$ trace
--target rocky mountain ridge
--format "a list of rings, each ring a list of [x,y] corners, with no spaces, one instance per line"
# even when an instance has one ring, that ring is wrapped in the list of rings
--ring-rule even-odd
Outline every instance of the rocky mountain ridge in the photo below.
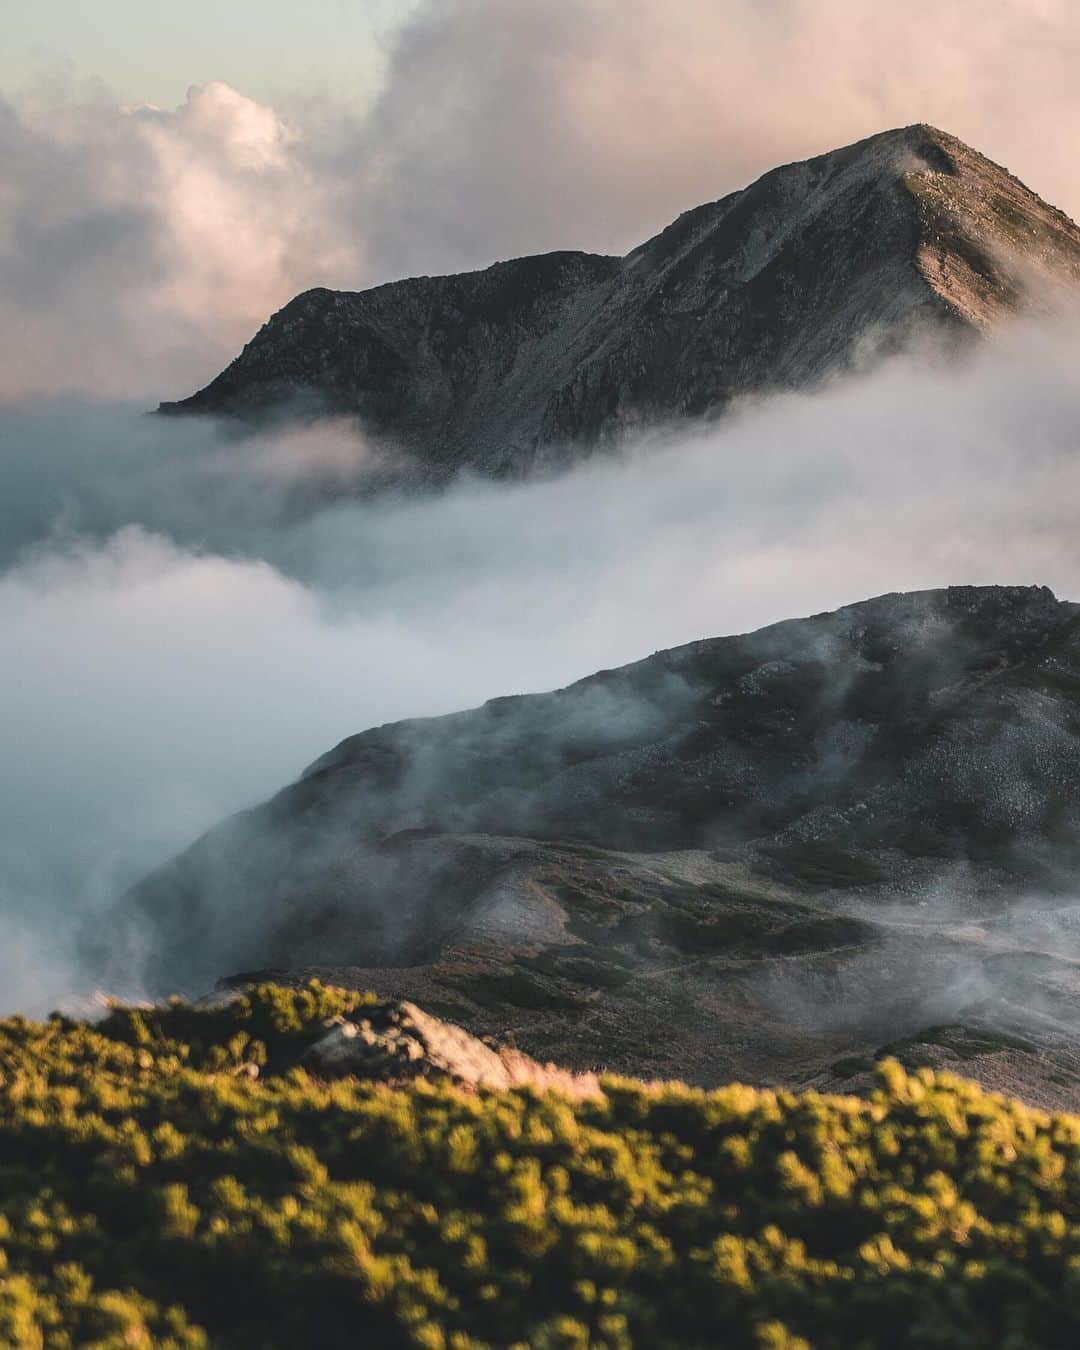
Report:
[[[227,821],[129,895],[122,915],[140,950],[157,953],[147,972],[152,988],[200,990],[228,972],[258,969],[290,982],[315,977],[412,1001],[481,1035],[512,1035],[525,1053],[581,1071],[598,1067],[707,1084],[738,1079],[837,1086],[836,1074],[865,1072],[882,1046],[907,1046],[911,1055],[983,1061],[984,1080],[1044,1104],[1080,1103],[1080,940],[1072,894],[1080,833],[1080,609],[1040,587],[957,587],[877,599],[738,637],[701,640],[555,692],[494,700],[472,712],[379,727],[344,741],[266,805]]]
[[[927,335],[952,344],[1014,312],[1040,283],[1057,290],[1080,279],[1080,230],[999,166],[935,127],[917,125],[879,134],[851,146],[773,170],[743,190],[692,210],[623,258],[568,251],[498,263],[478,273],[397,281],[362,292],[307,291],[276,313],[228,368],[196,395],[160,406],[162,412],[232,414],[258,418],[273,412],[342,412],[358,415],[367,431],[409,457],[414,474],[437,481],[465,468],[491,475],[515,475],[554,463],[627,429],[677,419],[715,416],[739,398],[778,389],[805,388]]]

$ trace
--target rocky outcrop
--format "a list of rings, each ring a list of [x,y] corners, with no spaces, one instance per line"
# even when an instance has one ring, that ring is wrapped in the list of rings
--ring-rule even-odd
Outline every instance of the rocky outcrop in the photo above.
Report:
[[[432,1016],[410,1002],[380,1004],[355,1015],[335,1019],[302,1057],[300,1066],[321,1077],[352,1077],[396,1088],[422,1079],[469,1089],[505,1090],[525,1086],[537,1091],[555,1090],[575,1098],[600,1096],[599,1084],[594,1074],[572,1073],[550,1064],[541,1064],[516,1049],[481,1040],[457,1026]]]
[[[300,295],[271,319],[223,373],[191,398],[161,405],[162,412],[262,415],[271,410],[343,412],[359,414],[368,430],[411,455],[415,475],[440,479],[464,467],[490,474],[517,474],[558,460],[625,429],[675,418],[714,416],[742,395],[806,386],[892,351],[922,333],[954,338],[982,330],[1032,295],[1080,277],[1080,230],[1001,168],[942,131],[919,125],[879,134],[855,145],[772,171],[747,188],[685,213],[667,229],[623,258],[564,252],[500,263],[478,273],[401,281],[357,293],[316,289]]]
[[[200,990],[230,970],[268,967],[276,980],[320,979],[412,1001],[478,1035],[512,1035],[525,1054],[585,1071],[602,1066],[640,1076],[843,1085],[851,1065],[901,1041],[943,1057],[965,1054],[999,1076],[1036,1063],[1039,1101],[1080,1105],[1080,1064],[1072,1050],[1080,1024],[1080,930],[1074,920],[1073,882],[1080,849],[1080,609],[1040,587],[959,587],[876,599],[746,635],[695,642],[548,694],[495,700],[471,712],[380,727],[345,740],[267,804],[224,823],[128,895],[121,916],[139,951],[155,953],[147,972],[151,988]],[[942,1050],[927,1028],[962,1026]]]

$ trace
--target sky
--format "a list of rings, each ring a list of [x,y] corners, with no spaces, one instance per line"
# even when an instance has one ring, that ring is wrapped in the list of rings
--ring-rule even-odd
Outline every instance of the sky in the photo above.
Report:
[[[327,0],[299,9],[276,0],[156,7],[125,0],[5,2],[5,38],[0,55],[0,335],[14,356],[0,368],[0,399],[73,389],[156,401],[181,397],[214,376],[270,314],[302,289],[318,285],[355,289],[400,277],[482,267],[498,259],[564,247],[625,253],[688,208],[737,189],[777,164],[818,153],[890,127],[926,120],[953,132],[1007,167],[1068,213],[1080,213],[1080,106],[1073,93],[1080,52],[1080,11],[1068,0],[912,0],[901,8],[859,0],[414,0],[361,5]]]
[[[344,425],[238,443],[212,426],[162,424],[144,412],[212,379],[277,307],[315,284],[354,288],[558,247],[625,252],[690,207],[738,188],[773,166],[921,119],[960,134],[1073,215],[1080,211],[1080,105],[1072,90],[1080,52],[1080,10],[1065,0],[911,0],[902,8],[855,0],[421,0],[406,5],[192,0],[171,9],[130,2],[0,3],[0,633],[0,1005],[39,1008],[79,991],[73,935],[128,883],[229,813],[264,799],[340,738],[385,720],[446,712],[497,695],[547,688],[673,644],[833,607],[884,591],[966,582],[1044,582],[1080,600],[1075,523],[1076,332],[1026,331],[954,380],[908,364],[819,398],[777,400],[723,426],[662,442],[550,483],[505,487],[464,482],[443,498],[362,507],[350,497],[372,460],[361,432]]]
[[[363,105],[371,99],[384,73],[387,41],[413,8],[416,0],[308,0],[301,8],[287,0],[188,0],[180,7],[153,5],[141,0],[42,0],[36,4],[5,0],[2,9],[5,37],[0,49],[0,87],[20,97],[53,98],[73,91],[126,103],[180,104],[190,84],[222,80],[263,101],[327,98]]]

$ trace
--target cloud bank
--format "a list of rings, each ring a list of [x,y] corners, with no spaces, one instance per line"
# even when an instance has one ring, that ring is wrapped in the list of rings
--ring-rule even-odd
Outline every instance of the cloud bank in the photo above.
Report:
[[[368,450],[341,423],[306,431],[302,455],[278,437],[223,440],[210,427],[146,419],[126,407],[24,410],[0,462],[8,514],[0,516],[0,621],[8,653],[0,671],[0,748],[11,771],[0,780],[0,897],[17,940],[5,945],[0,980],[7,1002],[40,1008],[72,993],[81,980],[64,946],[76,925],[125,885],[228,813],[263,798],[344,736],[384,721],[450,711],[501,694],[541,690],[687,640],[751,628],[893,590],[963,583],[1043,583],[1080,598],[1080,558],[1072,510],[1080,488],[1075,333],[1027,329],[950,372],[904,362],[818,394],[769,399],[710,429],[650,438],[551,481],[507,486],[464,481],[442,497],[365,500],[296,494],[297,464],[362,475]]]
[[[480,265],[496,255],[563,247],[623,252],[668,223],[680,211],[735,190],[775,165],[816,154],[891,127],[925,120],[942,126],[1012,168],[1065,210],[1080,210],[1076,165],[1080,123],[1070,87],[1080,44],[1080,15],[1064,0],[1006,0],[991,7],[969,0],[940,5],[924,0],[889,9],[860,0],[726,0],[685,0],[662,6],[647,0],[524,0],[427,0],[400,34],[385,89],[366,130],[379,191],[367,232],[379,269],[394,273]]]
[[[358,250],[341,226],[334,209],[335,181],[306,165],[297,148],[299,136],[274,112],[219,82],[190,89],[186,103],[174,111],[99,105],[61,107],[31,114],[0,103],[0,153],[6,168],[0,195],[0,331],[6,356],[0,371],[0,401],[77,390],[99,397],[132,396],[149,399],[160,388],[186,387],[212,376],[273,310],[317,274],[329,284],[341,284],[358,273]]]

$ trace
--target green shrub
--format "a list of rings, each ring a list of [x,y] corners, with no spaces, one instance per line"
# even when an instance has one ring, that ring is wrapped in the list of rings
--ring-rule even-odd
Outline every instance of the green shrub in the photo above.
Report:
[[[16,1018],[0,1023],[0,1344],[18,1347],[600,1347],[1024,1347],[1069,1347],[1080,1338],[1080,1120],[1042,1114],[955,1078],[884,1064],[870,1100],[731,1087],[711,1092],[606,1079],[604,1100],[579,1102],[525,1091],[469,1094],[420,1082],[407,1090],[313,1079],[295,1062],[328,1017],[353,1011],[371,999],[314,985],[298,992],[263,986],[226,1008],[204,1012],[179,1003],[154,1011],[115,1008],[96,1027],[58,1017],[43,1025]]]

